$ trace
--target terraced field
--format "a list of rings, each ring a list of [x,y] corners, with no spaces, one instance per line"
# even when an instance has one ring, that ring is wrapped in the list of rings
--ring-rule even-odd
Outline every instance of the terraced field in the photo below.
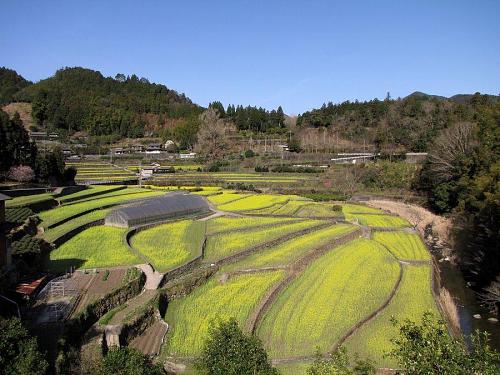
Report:
[[[397,329],[393,327],[390,321],[392,315],[401,321],[409,319],[419,323],[422,315],[426,311],[430,311],[439,316],[437,308],[431,292],[430,275],[431,270],[430,266],[425,265],[419,266],[409,266],[404,266],[403,278],[400,286],[395,296],[385,310],[370,322],[358,330],[346,343],[348,350],[353,353],[357,352],[363,357],[369,357],[376,361],[376,364],[380,366],[395,366],[398,364],[387,358],[384,358],[384,353],[392,349],[392,345],[390,339],[397,335]]]
[[[409,222],[402,218],[398,216],[386,215],[380,214],[346,214],[345,216],[347,220],[358,220],[359,224],[371,227],[382,228],[401,228],[410,227]]]
[[[264,230],[260,228],[247,230],[238,232],[232,232],[219,234],[208,237],[205,253],[205,259],[208,261],[216,261],[249,248],[263,244],[274,240],[286,235],[306,229],[314,227],[322,224],[322,222],[317,220],[307,220],[289,224],[285,226],[271,227]]]
[[[47,242],[52,242],[63,235],[81,226],[97,220],[104,219],[106,215],[111,209],[104,209],[102,210],[97,210],[68,221],[62,224],[47,230],[43,233],[43,237]]]
[[[123,193],[115,196],[102,197],[81,202],[62,206],[42,212],[38,215],[42,221],[42,227],[47,228],[75,215],[91,210],[100,208],[104,206],[111,206],[131,200],[143,199],[146,198],[161,195],[165,193],[146,190],[147,189],[142,189],[142,190],[128,194]],[[119,191],[115,193],[122,193]]]
[[[221,268],[203,284],[184,296],[169,301],[165,319],[171,328],[162,349],[162,358],[172,357],[181,362],[198,354],[209,327],[215,320],[235,317],[244,329],[254,329],[273,359],[293,360],[293,363],[278,365],[284,374],[303,374],[317,348],[326,353],[345,340],[350,352],[359,352],[361,356],[374,358],[378,366],[397,366],[383,357],[383,352],[391,348],[390,339],[395,333],[389,321],[390,317],[419,319],[425,310],[437,311],[430,288],[431,276],[430,255],[419,236],[411,232],[407,221],[379,210],[356,204],[342,204],[342,210],[332,203],[317,202],[292,195],[252,194],[240,193],[215,187],[202,187],[201,194],[221,210],[235,212],[203,221],[186,219],[160,224],[138,232],[130,238],[131,244],[160,272],[168,271],[193,259],[207,235],[203,264],[218,263]],[[101,208],[162,194],[177,187],[162,187],[155,190],[98,186],[60,198],[60,206],[40,213],[46,241],[53,241],[71,230],[104,217],[111,208]],[[84,230],[51,252],[47,264],[49,270],[63,271],[71,265],[81,268],[105,268],[145,263],[128,248],[124,240],[125,229],[100,226]],[[154,295],[152,290],[147,299],[135,298],[132,306],[126,303],[107,318],[114,323],[132,319]],[[371,239],[359,238],[359,224],[374,228]],[[27,202],[54,198],[50,193],[40,197],[26,197],[18,201]],[[336,223],[335,218],[343,215],[351,222]],[[200,189],[191,185],[181,185],[184,190]],[[32,211],[10,212],[22,217]],[[62,223],[76,214],[82,215]]]
[[[223,272],[246,269],[272,267],[288,265],[313,250],[321,247],[326,246],[334,240],[357,229],[356,227],[346,224],[337,224],[297,237],[265,250],[251,255],[236,263],[224,267]]]
[[[75,181],[81,183],[111,181],[120,181],[132,179],[137,179],[136,174],[128,169],[119,167],[110,163],[97,161],[93,162],[67,162],[65,166],[77,168],[77,173]]]
[[[131,237],[131,245],[148,258],[156,269],[161,272],[165,272],[183,264],[198,255],[202,244],[204,240],[206,222],[187,220],[183,220],[159,225],[149,229],[141,231]]]
[[[117,266],[138,264],[142,263],[139,258],[129,251],[124,241],[125,229],[110,227],[100,226],[87,229],[77,235],[50,253],[50,257],[47,265],[49,269],[56,271],[63,271],[67,269],[71,266],[78,268],[101,268]]]
[[[196,290],[185,298],[170,302],[165,319],[171,325],[172,329],[167,338],[166,355],[180,357],[191,356],[199,354],[203,341],[207,337],[208,327],[217,320],[224,320],[234,316],[242,326],[252,310],[270,287],[284,276],[282,271],[268,273],[236,276],[222,283],[215,278]]]
[[[355,324],[383,304],[396,284],[399,274],[399,265],[383,247],[374,241],[363,239],[357,239],[328,253],[315,261],[281,293],[276,301],[265,315],[257,331],[272,357],[282,358],[313,355],[318,346],[323,353],[330,350],[339,339]]]
[[[373,239],[384,245],[400,260],[423,261],[430,261],[431,257],[429,252],[420,238],[417,233],[408,233],[400,231],[395,232],[373,232]]]
[[[280,225],[284,225],[288,223],[296,222],[301,219],[287,218],[259,217],[250,217],[246,216],[242,217],[231,217],[223,216],[211,220],[207,222],[207,234],[212,234],[220,232],[227,232],[237,230],[247,229],[265,226]]]
[[[296,196],[276,195],[268,195],[260,194],[258,195],[252,195],[245,198],[224,204],[218,206],[219,209],[225,211],[241,211],[256,210],[265,208],[281,203],[283,204],[292,199],[300,199]]]

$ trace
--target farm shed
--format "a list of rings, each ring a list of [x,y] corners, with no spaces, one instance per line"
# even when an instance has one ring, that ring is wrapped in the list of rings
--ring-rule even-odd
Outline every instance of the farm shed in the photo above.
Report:
[[[132,227],[161,221],[166,219],[180,217],[193,214],[208,212],[210,209],[208,204],[202,196],[187,194],[183,192],[173,192],[161,197],[144,200],[138,203],[115,209],[108,213],[105,219],[105,224],[110,226],[121,227]]]

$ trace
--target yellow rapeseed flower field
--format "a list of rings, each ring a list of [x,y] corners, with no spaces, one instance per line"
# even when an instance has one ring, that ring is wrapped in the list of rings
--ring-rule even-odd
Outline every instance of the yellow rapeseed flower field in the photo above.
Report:
[[[214,324],[216,320],[224,320],[235,317],[242,327],[250,313],[271,286],[283,277],[284,273],[281,271],[237,276],[222,283],[216,278],[211,279],[208,283],[197,289],[185,298],[170,301],[165,319],[172,326],[167,341],[166,354],[170,356],[191,356],[198,355],[207,336],[209,326]]]
[[[268,311],[258,328],[258,335],[263,341],[271,356],[278,358],[313,355],[318,346],[322,352],[327,352],[346,331],[383,303],[395,285],[399,274],[399,265],[390,253],[377,242],[366,239],[357,239],[326,254],[315,261],[297,278],[288,285]]]
[[[431,270],[430,266],[425,265],[419,266],[409,266],[405,266],[401,285],[396,294],[388,306],[375,318],[360,329],[346,342],[346,346],[350,352],[358,352],[362,358],[370,357],[374,360],[378,366],[391,367],[399,365],[389,358],[384,358],[384,353],[393,349],[390,339],[397,336],[398,332],[397,328],[393,327],[390,321],[392,316],[401,321],[408,319],[419,323],[422,316],[425,311],[430,311],[439,316],[437,308],[431,292],[430,275]]]

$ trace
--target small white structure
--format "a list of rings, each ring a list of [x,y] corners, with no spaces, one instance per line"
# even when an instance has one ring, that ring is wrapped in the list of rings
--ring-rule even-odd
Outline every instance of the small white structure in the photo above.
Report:
[[[179,158],[182,159],[194,159],[196,157],[196,153],[192,152],[185,154],[179,154]]]

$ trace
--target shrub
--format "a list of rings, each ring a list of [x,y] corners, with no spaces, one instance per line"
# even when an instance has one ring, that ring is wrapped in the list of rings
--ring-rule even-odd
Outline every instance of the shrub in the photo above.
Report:
[[[221,322],[217,326],[210,329],[209,336],[205,343],[201,357],[197,363],[197,367],[202,374],[251,375],[278,374],[278,371],[272,367],[265,350],[260,340],[254,336],[245,335],[239,327],[235,319],[232,318],[226,322]]]
[[[244,153],[244,157],[246,158],[250,158],[255,156],[255,154],[253,150],[246,150]]]

